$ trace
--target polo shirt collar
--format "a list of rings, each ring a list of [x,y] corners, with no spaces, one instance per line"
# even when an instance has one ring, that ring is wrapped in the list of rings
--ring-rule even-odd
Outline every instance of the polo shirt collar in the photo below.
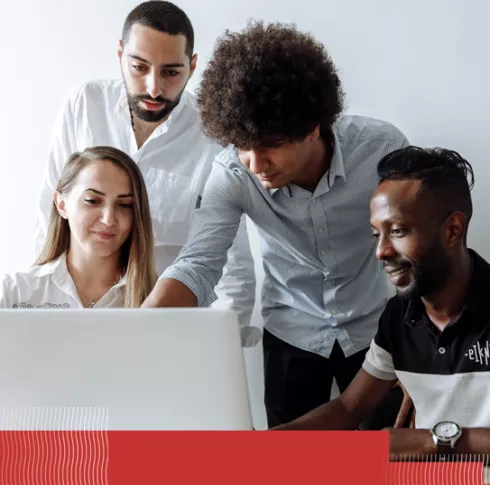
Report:
[[[490,265],[472,249],[468,249],[474,265],[463,314],[469,311],[477,314],[481,312],[488,294],[488,285],[490,281]],[[427,315],[425,307],[420,297],[415,297],[408,300],[404,317],[405,323],[411,326],[416,327],[424,324],[430,321]]]

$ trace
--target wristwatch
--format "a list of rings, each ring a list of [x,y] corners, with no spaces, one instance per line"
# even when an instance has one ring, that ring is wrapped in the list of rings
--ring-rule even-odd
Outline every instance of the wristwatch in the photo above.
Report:
[[[454,448],[457,441],[462,436],[462,430],[460,426],[454,422],[450,421],[441,421],[434,426],[431,431],[434,443],[436,445],[438,453],[443,454],[450,454],[454,453]]]

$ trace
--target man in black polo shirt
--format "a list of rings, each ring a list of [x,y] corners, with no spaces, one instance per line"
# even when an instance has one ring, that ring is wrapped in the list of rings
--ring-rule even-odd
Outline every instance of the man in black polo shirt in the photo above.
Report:
[[[416,429],[390,429],[390,450],[393,455],[402,454],[420,455],[440,453],[490,454],[490,316],[487,306],[490,284],[490,265],[466,245],[468,224],[472,214],[471,189],[473,182],[473,172],[470,164],[455,152],[441,149],[427,150],[415,147],[407,147],[387,155],[377,166],[381,181],[371,200],[371,226],[377,241],[377,254],[397,291],[397,296],[391,299],[380,319],[378,332],[371,345],[362,368],[351,384],[339,398],[278,429],[354,429],[376,406],[398,377],[412,399],[416,409]]]

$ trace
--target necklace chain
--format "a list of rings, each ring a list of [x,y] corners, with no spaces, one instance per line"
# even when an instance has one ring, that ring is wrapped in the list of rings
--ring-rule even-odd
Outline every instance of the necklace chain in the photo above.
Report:
[[[134,134],[135,132],[135,127],[134,122],[133,111],[130,106],[130,108],[129,109],[131,121],[131,124],[132,128]]]
[[[96,299],[91,299],[87,297],[87,296],[80,288],[76,287],[77,290],[79,294],[84,297],[85,300],[89,300],[87,304],[86,303],[85,308],[93,308],[95,305],[97,301]]]

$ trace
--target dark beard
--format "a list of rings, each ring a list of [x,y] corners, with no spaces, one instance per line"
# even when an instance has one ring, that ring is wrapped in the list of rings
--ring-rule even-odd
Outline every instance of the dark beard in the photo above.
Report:
[[[444,286],[447,280],[451,266],[451,260],[445,251],[440,241],[436,240],[434,243],[417,262],[411,262],[412,273],[414,281],[411,286],[404,291],[398,291],[399,296],[408,299],[420,297],[429,297],[438,293]]]
[[[148,95],[128,95],[128,100],[129,106],[134,116],[143,121],[153,123],[160,122],[168,116],[179,103],[183,92],[183,89],[180,94],[173,100],[159,96],[158,98],[153,98]],[[150,111],[140,107],[137,102],[145,100],[161,103],[165,103],[165,105],[161,110],[155,111]]]

